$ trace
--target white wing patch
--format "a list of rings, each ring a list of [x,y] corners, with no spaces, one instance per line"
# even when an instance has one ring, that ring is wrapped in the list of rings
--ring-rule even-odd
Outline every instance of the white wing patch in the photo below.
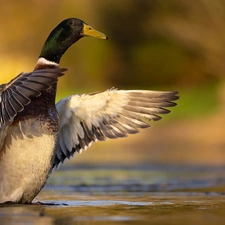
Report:
[[[149,121],[152,120],[156,121],[162,118],[157,114],[165,114],[171,112],[163,107],[171,107],[177,105],[173,101],[178,99],[177,92],[138,91],[138,90],[127,91],[121,90],[111,89],[104,92],[85,95],[75,95],[62,99],[56,106],[59,116],[60,123],[59,128],[58,140],[56,148],[56,157],[52,168],[56,167],[66,159],[74,155],[75,152],[79,152],[83,149],[85,149],[90,146],[92,142],[99,140],[102,141],[108,138],[114,138],[127,137],[128,134],[133,134],[138,133],[140,128],[145,128],[150,127]]]

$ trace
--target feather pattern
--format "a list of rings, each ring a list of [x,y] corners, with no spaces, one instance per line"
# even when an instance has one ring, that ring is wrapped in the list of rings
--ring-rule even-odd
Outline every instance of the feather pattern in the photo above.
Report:
[[[46,69],[38,70],[28,73],[21,73],[15,78],[8,83],[0,85],[0,148],[2,147],[3,141],[8,129],[17,113],[23,111],[25,106],[29,104],[31,100],[30,99],[31,96],[35,96],[37,97],[41,95],[41,91],[49,85],[56,82],[60,76],[65,75],[62,73],[68,69],[52,68],[50,69]]]
[[[57,81],[58,77],[62,76],[65,69],[53,68],[55,69],[50,69],[38,70],[28,73],[22,73],[8,83],[0,85],[0,129],[5,122],[12,121],[16,114],[24,109],[24,107],[30,103],[30,96],[35,96],[37,97],[41,95],[41,91],[49,85]]]
[[[161,114],[168,114],[170,111],[164,107],[172,107],[176,105],[173,101],[177,100],[180,97],[177,96],[178,92],[143,91],[135,90],[130,91],[111,89],[104,92],[85,95],[75,95],[65,98],[58,102],[56,106],[59,116],[60,123],[59,126],[58,141],[56,147],[56,155],[53,167],[57,167],[61,162],[62,164],[67,157],[69,159],[75,153],[87,148],[94,142],[98,141],[104,141],[108,138],[112,139],[126,137],[130,134],[138,133],[140,128],[146,128],[150,127],[149,120],[157,121],[161,119]]]

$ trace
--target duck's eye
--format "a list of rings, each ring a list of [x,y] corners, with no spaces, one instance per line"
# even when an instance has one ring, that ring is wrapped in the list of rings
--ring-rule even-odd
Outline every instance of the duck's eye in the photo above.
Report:
[[[89,30],[92,30],[91,26],[90,28],[89,26]]]
[[[73,21],[69,21],[69,25],[72,26],[74,24]]]

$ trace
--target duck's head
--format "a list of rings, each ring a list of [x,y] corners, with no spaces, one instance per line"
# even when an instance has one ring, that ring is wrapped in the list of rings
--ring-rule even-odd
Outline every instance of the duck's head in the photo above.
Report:
[[[96,30],[82,20],[75,18],[70,18],[63,21],[51,32],[46,41],[42,49],[40,56],[41,57],[45,58],[47,60],[57,63],[59,63],[61,57],[70,46],[81,38],[86,36],[101,39],[108,39],[108,37],[104,34]]]

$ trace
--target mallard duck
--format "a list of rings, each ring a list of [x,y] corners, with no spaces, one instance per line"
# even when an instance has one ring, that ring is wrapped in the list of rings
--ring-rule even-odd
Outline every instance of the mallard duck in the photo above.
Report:
[[[34,70],[29,73],[21,73],[15,78],[8,83],[0,86],[0,203],[8,202],[19,203],[31,203],[43,187],[53,169],[59,166],[65,159],[69,159],[75,153],[87,148],[94,142],[106,140],[108,138],[114,138],[127,137],[128,134],[133,134],[138,133],[140,128],[145,128],[150,127],[149,120],[157,121],[162,118],[158,115],[171,112],[163,107],[171,107],[177,105],[173,101],[178,99],[177,92],[166,92],[142,90],[124,90],[110,89],[106,91],[80,95],[73,95],[63,99],[55,104],[56,91],[58,78],[64,75],[66,69],[59,67],[59,63],[62,56],[69,47],[81,38],[87,36],[102,39],[107,39],[107,36],[94,29],[82,20],[74,18],[70,18],[61,22],[49,35],[43,47]]]

